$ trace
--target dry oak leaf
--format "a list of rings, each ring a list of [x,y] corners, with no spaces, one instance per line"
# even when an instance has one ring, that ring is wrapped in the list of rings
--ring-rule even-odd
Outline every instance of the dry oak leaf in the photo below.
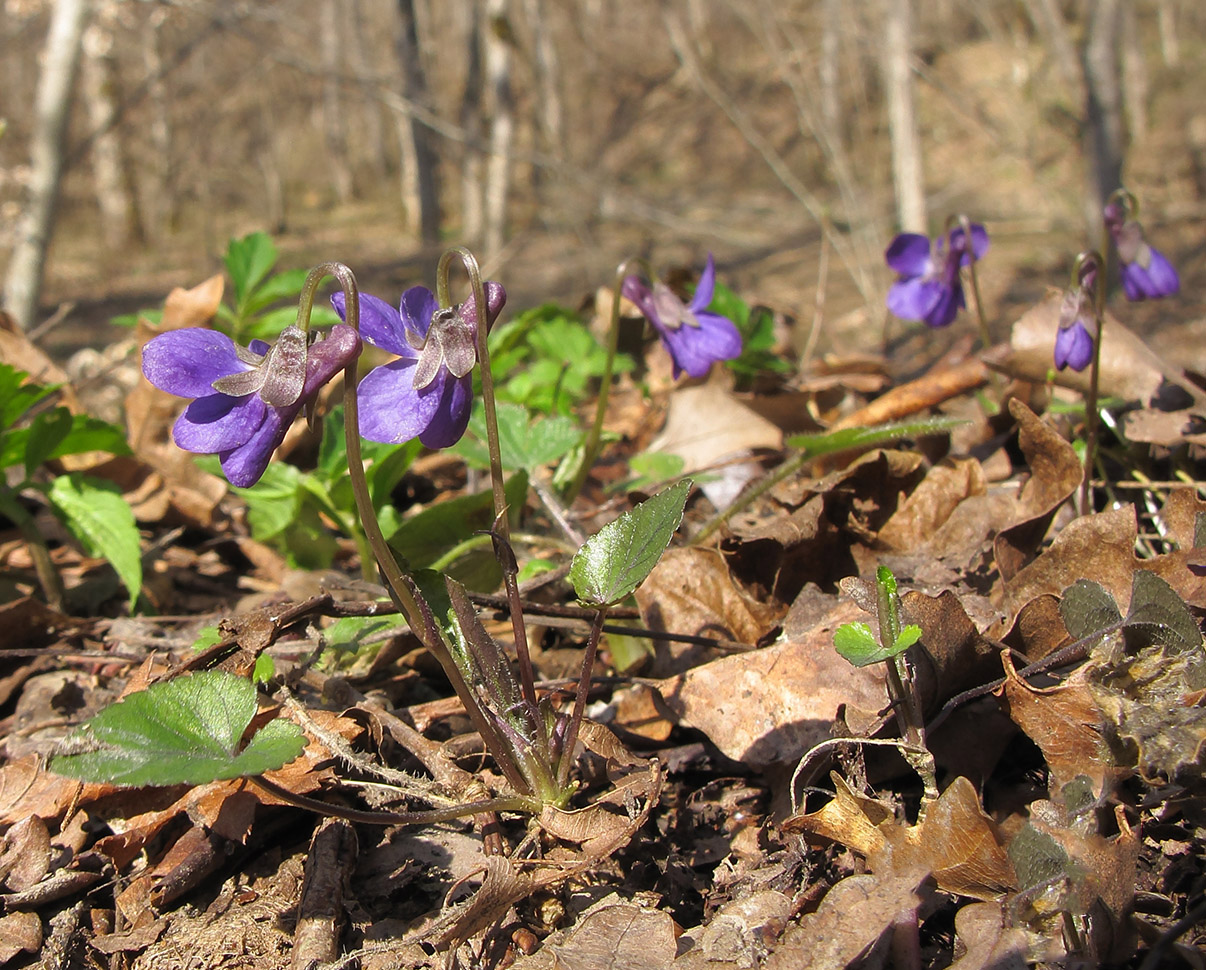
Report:
[[[1011,925],[1003,902],[984,901],[970,904],[961,908],[955,918],[956,937],[967,951],[950,965],[949,970],[1028,970],[1029,940],[1025,930]]]
[[[553,947],[554,965],[559,970],[664,970],[672,964],[676,955],[676,926],[669,914],[628,903],[619,903],[594,909],[585,915],[563,943]]]
[[[34,912],[14,912],[0,917],[0,966],[22,953],[35,953],[41,948],[43,940],[41,916]]]
[[[866,618],[854,602],[839,602],[821,617],[788,614],[781,639],[768,647],[716,660],[651,684],[680,723],[703,731],[725,755],[755,767],[796,760],[818,743],[828,739],[840,706],[846,705],[868,712],[880,712],[888,703],[882,664],[857,668],[844,661],[833,647],[833,631],[842,624]]]
[[[1016,398],[1009,401],[1010,413],[1019,424],[1019,443],[1031,472],[1017,497],[1017,516],[1011,525],[1001,531],[994,543],[994,553],[1002,577],[1007,583],[1034,556],[1049,528],[1056,511],[1078,488],[1083,478],[1083,467],[1070,443]]]
[[[930,468],[921,483],[900,504],[878,533],[878,543],[887,549],[903,551],[916,551],[934,544],[936,536],[952,517],[959,505],[968,499],[986,493],[987,483],[980,462],[973,458],[948,459]]]
[[[1089,777],[1096,795],[1108,794],[1123,773],[1115,764],[1103,734],[1106,727],[1106,718],[1094,697],[1085,666],[1080,668],[1060,684],[1049,688],[1035,688],[1019,677],[1009,654],[1001,654],[1007,680],[998,693],[1010,717],[1041,750],[1052,776],[1051,792],[1058,793],[1069,782],[1081,775]]]

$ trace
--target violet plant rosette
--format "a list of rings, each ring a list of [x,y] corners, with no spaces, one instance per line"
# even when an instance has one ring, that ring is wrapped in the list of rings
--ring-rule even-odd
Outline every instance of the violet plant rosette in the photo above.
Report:
[[[360,410],[359,431],[363,438],[378,442],[401,443],[417,437],[426,448],[439,449],[453,445],[465,432],[472,408],[472,370],[477,360],[475,298],[442,310],[433,291],[418,285],[403,292],[398,310],[373,295],[360,293],[360,333],[365,342],[397,355],[397,359],[373,369],[360,382],[357,389]],[[501,283],[486,280],[483,285],[487,307],[487,328],[492,325],[505,303],[506,293]],[[331,301],[340,318],[345,318],[345,296],[336,292]]]
[[[675,379],[685,372],[692,378],[705,377],[714,362],[734,359],[741,355],[742,347],[741,334],[731,319],[707,310],[713,296],[715,284],[714,256],[710,253],[694,294],[686,304],[665,284],[656,280],[651,285],[635,274],[624,277],[621,290],[623,295],[635,304],[657,333],[672,359]]]
[[[982,224],[970,224],[970,246],[963,226],[957,226],[933,240],[919,233],[903,233],[896,236],[885,252],[885,262],[900,277],[889,289],[886,300],[888,310],[902,320],[921,321],[934,328],[946,327],[953,322],[960,310],[967,306],[961,279],[961,269],[982,258],[989,248],[989,236]]]
[[[1162,253],[1147,243],[1142,226],[1138,221],[1128,218],[1128,211],[1136,208],[1133,196],[1123,189],[1105,207],[1103,211],[1105,225],[1113,241],[1119,260],[1119,270],[1125,295],[1131,302],[1162,298],[1179,292],[1180,282],[1176,269]]]
[[[306,335],[296,326],[287,327],[275,345],[256,340],[247,348],[238,347],[225,333],[203,328],[186,328],[162,333],[147,343],[142,352],[142,371],[152,385],[171,394],[193,399],[173,425],[173,439],[181,449],[195,453],[219,455],[225,475],[234,486],[249,487],[259,480],[298,412],[315,398],[317,392],[360,352],[361,342],[353,328],[338,324],[323,338],[307,345]]]

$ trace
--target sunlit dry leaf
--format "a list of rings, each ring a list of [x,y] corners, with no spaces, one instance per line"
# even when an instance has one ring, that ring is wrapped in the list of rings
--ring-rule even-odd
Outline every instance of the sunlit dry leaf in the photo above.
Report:
[[[1053,796],[1076,776],[1085,775],[1092,780],[1095,794],[1108,793],[1120,776],[1104,738],[1105,718],[1090,689],[1084,668],[1080,668],[1063,683],[1051,688],[1033,688],[1018,676],[1008,655],[1004,658],[1007,679],[1002,691],[1010,716],[1041,750],[1052,775]]]
[[[1170,490],[1158,517],[1168,531],[1170,537],[1181,550],[1188,550],[1195,547],[1195,533],[1199,515],[1206,514],[1206,500],[1199,498],[1196,488],[1188,487]]]
[[[694,966],[706,967],[733,966],[745,969],[760,966],[785,928],[792,914],[792,899],[786,894],[771,890],[765,890],[731,900],[723,905],[702,928],[697,928],[689,934],[695,943],[686,959],[680,958],[679,965],[688,970]]]
[[[919,880],[914,876],[889,876],[855,875],[841,880],[826,895],[817,911],[801,918],[800,922],[788,928],[776,949],[763,965],[766,970],[844,970],[889,932],[900,914],[917,910],[928,893],[918,887]]]
[[[1084,477],[1082,465],[1071,445],[1048,424],[1040,419],[1021,402],[1014,399],[1009,402],[1010,412],[1019,423],[1019,443],[1031,472],[1018,497],[1018,516],[1014,524],[1000,533],[994,544],[996,560],[1003,579],[1007,582],[1031,559],[1046,533],[1056,510],[1075,492]]]
[[[36,953],[42,945],[43,938],[41,917],[35,912],[14,912],[0,917],[0,966],[22,953]]]
[[[986,493],[986,483],[980,463],[973,458],[961,459],[949,459],[929,469],[924,480],[900,504],[878,533],[878,541],[889,549],[908,551],[929,545],[940,529],[946,524],[957,507],[966,499]]]
[[[50,838],[45,822],[39,817],[34,815],[23,818],[10,828],[0,843],[0,884],[15,892],[19,892],[34,886],[43,879],[49,870],[50,858]]]
[[[1060,612],[1061,601],[1057,596],[1048,593],[1040,595],[1023,606],[1016,616],[1012,629],[1000,638],[1031,661],[1038,660],[1067,643],[1070,639]]]
[[[1148,408],[1129,412],[1123,418],[1123,435],[1131,442],[1154,444],[1166,447],[1174,447],[1186,444],[1206,444],[1206,417],[1201,408],[1169,411]]]
[[[1002,352],[984,355],[987,364],[1007,374],[1039,384],[1045,384],[1052,372],[1055,382],[1085,394],[1089,389],[1089,371],[1077,372],[1070,369],[1054,372],[1053,355],[1063,296],[1063,290],[1051,289],[1041,301],[1022,315],[1013,325],[1010,344]],[[1184,379],[1181,371],[1161,359],[1138,337],[1107,311],[1101,347],[1100,394],[1148,404],[1168,375]]]
[[[966,949],[965,954],[951,964],[949,970],[1025,970],[1029,966],[1027,933],[1022,929],[1012,925],[1002,902],[985,902],[972,903],[961,908],[955,918],[956,936]]]
[[[840,843],[867,857],[884,850],[885,837],[879,826],[884,823],[892,824],[893,814],[889,807],[871,799],[856,795],[842,777],[835,772],[830,775],[835,787],[835,797],[813,813],[798,813],[785,820],[781,827],[784,833],[799,833],[805,836]]]
[[[553,947],[554,966],[563,970],[661,970],[670,966],[676,955],[675,923],[668,913],[648,909],[632,904],[618,904],[597,909],[585,916],[563,944]]]
[[[997,899],[1016,886],[1017,879],[1004,846],[1004,839],[994,822],[984,813],[974,786],[965,778],[956,778],[928,808],[922,823],[908,828],[888,821],[879,825],[885,843],[881,853],[871,853],[867,861],[876,874],[930,873],[941,890],[983,900]]]
[[[875,713],[888,704],[882,666],[856,668],[843,661],[833,647],[833,632],[840,624],[865,618],[855,604],[843,601],[823,616],[802,616],[796,621],[786,619],[784,636],[774,644],[754,652],[726,657],[691,669],[684,673],[652,684],[683,724],[702,730],[729,757],[757,767],[796,760],[817,743],[828,738],[839,706],[848,705]]]

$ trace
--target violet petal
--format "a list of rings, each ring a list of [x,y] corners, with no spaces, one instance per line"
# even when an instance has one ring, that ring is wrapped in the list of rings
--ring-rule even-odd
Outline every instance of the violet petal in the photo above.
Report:
[[[234,343],[223,333],[205,328],[185,328],[160,334],[147,343],[142,352],[142,372],[155,387],[181,397],[197,398],[214,394],[212,382],[222,377],[252,368],[237,357]]]
[[[885,252],[885,260],[888,266],[899,274],[908,277],[919,277],[929,274],[933,268],[930,240],[925,236],[915,233],[902,233],[895,237]]]
[[[204,454],[226,451],[246,443],[256,432],[263,422],[267,407],[258,395],[235,397],[223,394],[212,393],[191,402],[173,426],[173,438],[176,444],[185,451]]]
[[[472,401],[472,383],[469,377],[457,379],[445,372],[447,379],[442,381],[438,378],[432,387],[440,387],[441,391],[436,412],[427,428],[419,436],[420,441],[426,448],[437,449],[448,447],[457,442],[465,432],[470,417]]]
[[[416,389],[414,385],[415,360],[400,359],[374,369],[360,383],[357,390],[359,401],[359,423],[361,436],[369,440],[390,443],[402,443],[419,435],[431,424],[439,406],[444,383],[438,375],[432,383],[421,389]]]

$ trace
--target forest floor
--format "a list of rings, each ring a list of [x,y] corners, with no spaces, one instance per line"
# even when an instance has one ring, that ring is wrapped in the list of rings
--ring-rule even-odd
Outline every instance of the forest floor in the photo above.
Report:
[[[171,452],[172,399],[139,384],[130,352],[153,331],[108,326],[109,317],[159,305],[173,286],[189,288],[164,326],[208,320],[214,296],[197,287],[219,264],[166,253],[98,274],[86,251],[66,243],[47,301],[76,307],[35,346],[5,334],[5,361],[66,383],[84,403],[128,421],[134,457],[91,467],[120,484],[142,528],[145,598],[132,614],[106,561],[86,555],[42,513],[68,599],[59,610],[41,600],[29,555],[14,529],[0,535],[0,830],[0,965],[7,967],[413,967],[428,966],[700,968],[849,967],[1199,966],[1206,933],[1206,815],[1200,753],[1206,734],[1206,663],[1199,631],[1206,607],[1201,431],[1206,415],[1206,261],[1196,220],[1150,229],[1182,268],[1183,294],[1155,305],[1110,304],[1131,331],[1109,324],[1102,387],[1112,414],[1089,514],[1076,515],[1083,416],[1076,378],[1047,383],[1056,316],[1045,288],[1064,285],[1074,234],[1001,231],[981,269],[996,370],[974,353],[970,317],[939,333],[890,323],[864,310],[850,279],[831,267],[818,338],[809,350],[822,242],[770,208],[748,212],[716,251],[720,280],[777,315],[774,352],[788,367],[744,383],[719,366],[708,381],[674,381],[659,343],[634,341],[635,371],[619,378],[605,422],[613,438],[566,517],[589,536],[654,488],[616,489],[646,452],[678,454],[696,480],[678,537],[618,623],[648,631],[643,659],[620,670],[628,637],[612,634],[596,666],[588,716],[604,726],[577,763],[579,821],[505,813],[496,820],[403,827],[323,819],[241,779],[161,789],[82,785],[47,771],[45,759],[73,726],[125,693],[206,666],[245,673],[265,650],[277,676],[260,701],[306,729],[306,754],[270,777],[293,792],[362,810],[398,807],[374,782],[382,767],[432,773],[456,792],[506,789],[439,668],[408,631],[387,624],[360,647],[314,656],[339,616],[377,601],[352,540],[335,532],[329,567],[302,566],[276,543],[253,538],[246,500]],[[913,650],[941,797],[926,799],[919,777],[893,747],[884,664],[853,668],[832,647],[836,628],[868,617],[854,597],[881,564],[892,569],[920,641]],[[644,236],[630,227],[522,232],[492,275],[508,286],[508,314],[554,299],[595,322],[609,272]],[[388,228],[349,212],[347,220],[300,219],[279,244],[290,267],[335,257],[353,265],[365,290],[392,301],[405,285],[431,281],[437,253],[392,250]],[[745,486],[800,456],[787,437],[937,416],[962,419],[954,430],[853,447],[803,463],[700,543],[700,532]],[[524,591],[530,641],[541,690],[561,693],[581,662],[586,623],[552,614],[575,598],[556,572]],[[394,494],[400,513],[412,516],[483,487],[456,455],[423,455]],[[551,537],[544,554],[562,563],[547,464],[518,512],[523,532]],[[317,446],[300,433],[287,441],[287,461],[313,469]],[[1089,648],[1048,671],[1024,669],[1076,642]],[[488,631],[510,644],[506,611],[482,607]],[[679,243],[658,257],[698,265],[705,247]],[[198,631],[220,623],[221,645],[197,653]],[[797,770],[812,748],[835,736],[877,740],[823,748]],[[595,401],[584,395],[572,413],[587,423]]]

